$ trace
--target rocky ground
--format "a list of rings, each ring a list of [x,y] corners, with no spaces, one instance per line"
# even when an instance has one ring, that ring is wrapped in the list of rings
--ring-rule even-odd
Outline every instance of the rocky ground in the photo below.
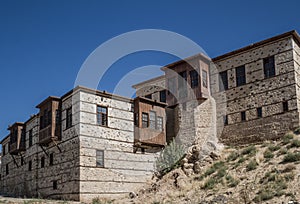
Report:
[[[300,136],[298,131],[287,133],[280,141],[267,141],[261,144],[238,147],[225,147],[223,151],[219,154],[213,153],[200,161],[196,158],[199,152],[198,148],[192,148],[185,159],[182,160],[180,167],[173,170],[160,178],[155,178],[144,187],[137,192],[133,192],[125,198],[116,200],[108,200],[94,199],[93,203],[96,204],[112,203],[117,204],[127,203],[138,204],[163,204],[167,203],[194,204],[219,204],[223,203],[234,204],[266,203],[273,204],[296,204],[300,199]],[[77,203],[75,202],[53,201],[5,198],[0,198],[0,203]]]
[[[297,131],[288,133],[280,141],[267,141],[261,144],[245,146],[246,147],[225,147],[220,155],[212,154],[199,163],[196,162],[192,165],[186,161],[183,161],[182,167],[174,170],[137,192],[137,196],[131,199],[129,198],[112,202],[113,203],[155,204],[172,203],[210,204],[219,203],[229,203],[233,204],[244,203],[246,204],[251,203],[290,204],[297,203],[300,199],[300,136]],[[188,170],[193,168],[193,172]]]

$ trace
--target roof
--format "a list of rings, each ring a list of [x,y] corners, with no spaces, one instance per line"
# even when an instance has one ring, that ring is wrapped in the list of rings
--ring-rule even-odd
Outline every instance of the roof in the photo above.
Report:
[[[136,100],[143,102],[144,102],[158,106],[165,107],[169,104],[158,101],[150,99],[143,97],[137,97],[133,100],[137,101]]]
[[[99,96],[107,98],[111,98],[127,102],[133,102],[132,98],[130,98],[114,94],[106,92],[107,91],[101,91],[94,89],[89,88],[82,86],[78,86],[74,88],[61,97],[62,100],[72,95],[72,93],[73,93],[77,91],[82,91],[88,93],[94,94]]]
[[[157,77],[144,81],[134,85],[131,86],[136,89],[137,89],[137,87],[145,84],[153,82],[159,80],[165,79],[165,75],[163,75],[158,77]]]
[[[296,30],[294,30],[287,32],[267,39],[266,39],[250,45],[244,47],[227,53],[216,57],[211,60],[216,61],[218,61],[233,55],[247,51],[256,47],[258,47],[269,43],[283,38],[289,37],[291,36],[300,46],[300,37]]]
[[[7,135],[7,136],[3,138],[0,142],[1,145],[5,140],[9,138],[10,135]]]
[[[162,71],[163,69],[163,71],[168,68],[169,69],[173,68],[173,67],[182,63],[185,63],[192,60],[196,58],[201,58],[203,60],[207,61],[211,61],[211,58],[210,58],[206,55],[202,53],[199,53],[197,54],[184,59],[180,60],[164,66],[164,67],[161,68]]]
[[[49,97],[36,106],[36,108],[40,108],[42,106],[46,103],[53,100],[58,101],[60,101],[60,98],[55,96],[49,96]]]

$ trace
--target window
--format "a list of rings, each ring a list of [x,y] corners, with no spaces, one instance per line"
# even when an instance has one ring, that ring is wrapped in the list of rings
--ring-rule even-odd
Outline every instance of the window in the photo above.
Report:
[[[275,76],[275,63],[274,56],[269,57],[263,59],[264,72],[264,76],[265,78],[269,78]]]
[[[28,171],[32,171],[32,161],[29,161],[28,164]]]
[[[53,190],[57,190],[57,180],[54,180],[53,183]]]
[[[107,107],[99,106],[97,106],[97,124],[103,126],[107,126]]]
[[[224,72],[220,72],[219,77],[219,91],[229,90],[228,89],[228,80],[227,71],[222,71]]]
[[[246,77],[245,70],[245,66],[243,65],[244,66],[237,67],[236,70],[236,86],[241,86],[245,84],[246,84]]]
[[[152,111],[150,111],[149,114],[149,127],[152,129],[156,129],[156,112]]]
[[[207,72],[204,70],[202,70],[202,86],[206,88],[208,87],[208,81]]]
[[[52,152],[50,155],[50,158],[49,165],[52,166],[54,162],[53,163],[54,159],[54,156]]]
[[[228,125],[228,115],[224,115],[223,118],[223,123],[224,125]]]
[[[241,113],[241,121],[246,121],[246,113],[247,112],[243,111]]]
[[[199,82],[199,75],[197,71],[196,70],[192,70],[191,72],[190,70],[190,78],[191,84],[191,88],[194,88],[198,86]]]
[[[162,90],[161,92],[160,90],[160,102],[166,103],[166,90]]]
[[[61,112],[58,108],[55,113],[55,116],[56,126],[59,126],[61,123]]]
[[[44,116],[40,116],[40,129],[41,131],[44,127]]]
[[[134,125],[137,126],[139,125],[138,119],[139,121],[139,114],[138,113],[134,113]]]
[[[24,164],[24,160],[22,156],[21,158],[21,166],[25,165]]]
[[[283,108],[283,112],[287,112],[289,110],[288,105],[288,101],[284,101],[282,104]]]
[[[44,168],[45,164],[45,157],[41,157],[41,168]]]
[[[149,94],[145,96],[145,98],[152,99],[152,94]]]
[[[7,163],[6,165],[6,175],[10,174],[9,173],[9,167]]]
[[[33,129],[29,130],[29,147],[31,147],[33,142],[33,137],[32,133],[33,135],[33,130],[31,130]]]
[[[96,166],[99,167],[104,167],[104,151],[102,150],[96,150]]]
[[[176,92],[177,87],[176,89],[176,84],[175,77],[168,79],[168,94],[172,93],[174,96]]]
[[[157,118],[157,130],[162,131],[163,131],[163,118],[159,116]]]
[[[3,148],[2,153],[4,157],[6,153],[6,145],[3,145],[2,150]]]
[[[260,108],[257,108],[257,116],[258,118],[262,118],[262,107],[258,107]]]
[[[148,126],[148,114],[146,113],[142,113],[142,126],[143,128],[147,128]]]
[[[72,107],[71,107],[67,109],[66,112],[66,127],[67,129],[71,127],[72,125]]]
[[[178,86],[179,94],[179,98],[185,98],[187,96],[187,92],[186,88],[187,84],[186,83],[187,75],[186,71],[182,71],[184,72],[180,72],[178,78]]]

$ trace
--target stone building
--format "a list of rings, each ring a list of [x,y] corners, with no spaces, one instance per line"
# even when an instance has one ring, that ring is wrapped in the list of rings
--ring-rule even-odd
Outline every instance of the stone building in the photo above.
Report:
[[[138,132],[134,134],[134,100],[127,98],[81,87],[77,87],[60,98],[56,97],[50,97],[37,106],[40,110],[38,114],[33,116],[24,123],[16,123],[9,127],[10,134],[1,141],[3,149],[1,171],[1,193],[12,196],[54,198],[71,200],[90,201],[97,196],[112,197],[126,194],[140,187],[148,179],[152,177],[157,154],[165,144],[164,140],[158,147],[145,144],[136,148],[135,143],[135,138],[142,139]],[[154,101],[145,100],[153,105],[147,110],[160,111],[159,116],[162,120],[161,127],[165,124],[165,115],[160,103],[157,108]],[[158,132],[165,138],[165,134],[163,129],[158,130],[145,127],[149,133],[153,131]]]
[[[0,187],[3,195],[54,198],[73,200],[90,201],[96,197],[114,197],[126,194],[140,187],[154,174],[156,158],[166,144],[174,138],[187,147],[198,145],[202,155],[218,149],[218,139],[228,144],[239,144],[279,138],[286,132],[299,126],[300,94],[300,38],[296,31],[291,31],[211,59],[201,53],[163,67],[164,75],[135,85],[137,99],[132,99],[82,87],[77,87],[61,97],[50,97],[38,105],[39,113],[32,116],[24,123],[16,123],[9,127],[10,134],[2,140],[1,176]]]

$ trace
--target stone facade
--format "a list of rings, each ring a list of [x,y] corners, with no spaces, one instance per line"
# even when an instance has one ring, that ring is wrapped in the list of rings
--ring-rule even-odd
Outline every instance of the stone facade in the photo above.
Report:
[[[25,122],[26,130],[26,151],[23,151],[16,155],[9,154],[9,136],[2,140],[2,145],[6,151],[2,158],[1,173],[1,194],[13,196],[39,197],[55,199],[77,200],[89,202],[96,197],[114,197],[126,194],[142,186],[146,181],[152,177],[155,166],[155,159],[160,149],[142,152],[133,153],[134,143],[133,101],[130,99],[88,89],[82,87],[78,87],[61,98],[61,122],[62,134],[60,140],[51,142],[46,146],[42,146],[39,142],[40,119],[39,114],[34,116]],[[97,106],[107,107],[107,124],[103,126],[98,124],[97,119]],[[66,128],[67,110],[72,107],[72,126]],[[97,150],[103,151],[103,166],[97,166]],[[31,145],[29,145],[29,134],[33,135]]]
[[[297,76],[297,49],[299,42],[299,36],[294,32],[289,32],[224,55],[213,59],[215,66],[217,66],[216,72],[211,72],[211,90],[217,102],[217,107],[220,106],[226,107],[218,112],[218,121],[227,120],[221,135],[222,141],[229,144],[236,143],[243,143],[256,142],[271,139],[275,139],[281,136],[287,132],[299,126],[299,116],[298,101],[297,82],[299,79]],[[274,62],[273,66],[275,71],[274,75],[268,77],[265,73],[266,65],[263,63],[269,58],[273,58]],[[237,68],[244,65],[245,73],[245,82],[241,85],[237,86],[237,76],[236,72]],[[224,91],[220,91],[220,80],[219,73],[227,71],[228,89]],[[224,92],[226,98],[224,99]],[[221,98],[220,94],[223,94]]]

